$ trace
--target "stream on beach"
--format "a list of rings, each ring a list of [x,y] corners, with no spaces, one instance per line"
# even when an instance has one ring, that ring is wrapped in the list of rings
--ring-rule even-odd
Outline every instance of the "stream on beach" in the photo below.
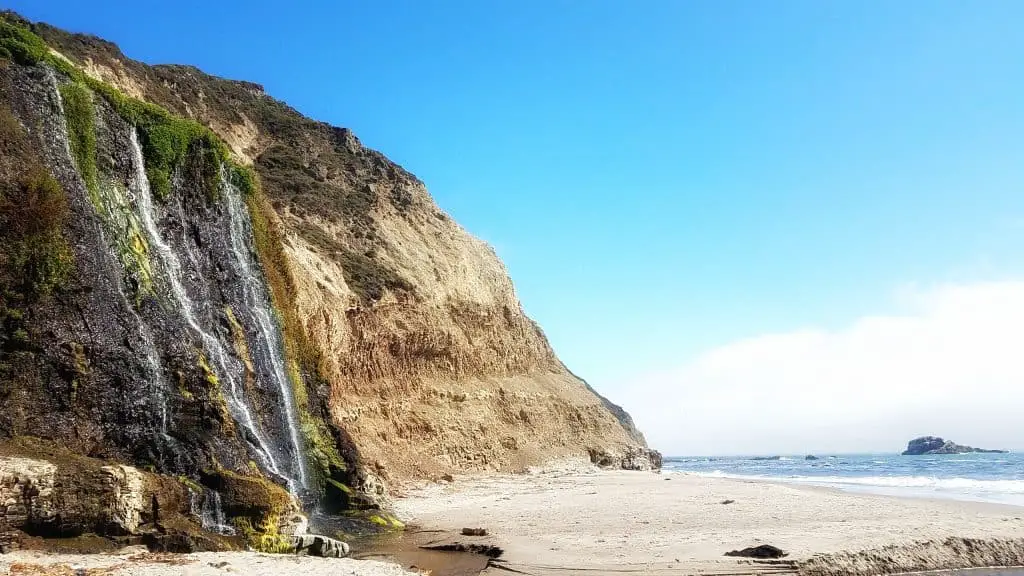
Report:
[[[405,532],[392,533],[355,539],[350,541],[353,558],[395,562],[408,569],[418,569],[426,571],[433,576],[476,576],[488,566],[489,557],[471,552],[431,550],[420,547],[431,542],[430,533],[412,529]]]

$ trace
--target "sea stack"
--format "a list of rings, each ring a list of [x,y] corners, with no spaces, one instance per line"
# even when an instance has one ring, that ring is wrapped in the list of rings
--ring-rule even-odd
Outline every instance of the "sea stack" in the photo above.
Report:
[[[961,445],[955,443],[944,439],[940,437],[930,436],[925,436],[913,439],[909,442],[906,450],[901,453],[905,456],[910,455],[927,455],[950,454],[977,453],[1005,453],[1008,451],[1002,450],[996,450],[984,449]]]

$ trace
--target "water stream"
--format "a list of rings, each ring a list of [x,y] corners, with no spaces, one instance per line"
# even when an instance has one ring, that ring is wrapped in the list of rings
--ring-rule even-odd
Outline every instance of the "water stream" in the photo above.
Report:
[[[227,523],[226,515],[223,510],[220,493],[212,489],[204,488],[202,492],[197,492],[191,488],[188,489],[191,513],[200,520],[201,525],[205,530],[227,536],[232,536],[236,534],[234,527]]]
[[[136,328],[140,336],[148,379],[156,405],[160,415],[160,428],[163,439],[169,443],[173,443],[173,439],[167,434],[168,422],[168,413],[166,401],[166,383],[160,358],[150,330],[141,317],[135,307],[129,304],[125,307],[131,314]],[[107,214],[108,221],[115,221],[124,225],[135,216],[123,195],[117,205],[117,214]],[[46,77],[57,104],[60,117],[66,118],[63,102],[55,72],[47,66]],[[60,122],[59,129],[63,132],[58,140],[62,143],[64,153],[68,159],[73,158],[69,138],[66,132],[66,124]],[[130,303],[121,283],[116,283],[118,292],[124,302]],[[109,245],[113,246],[109,239],[108,232],[101,227],[100,234]],[[116,192],[107,192],[116,197]]]
[[[305,462],[299,432],[298,417],[292,390],[284,363],[284,351],[280,328],[273,322],[270,300],[262,278],[253,271],[258,268],[253,260],[254,256],[246,241],[252,234],[248,214],[241,200],[241,193],[226,177],[222,169],[221,179],[230,222],[230,236],[232,249],[237,267],[244,284],[244,293],[246,308],[259,332],[259,344],[263,346],[281,397],[298,479],[304,490],[309,488]]]
[[[295,492],[294,480],[279,467],[256,423],[238,381],[238,375],[243,373],[243,367],[232,358],[220,340],[204,328],[196,318],[195,306],[182,284],[182,267],[176,253],[165,241],[157,225],[150,186],[145,172],[143,155],[136,131],[131,130],[130,141],[133,153],[134,171],[129,186],[138,206],[141,224],[149,237],[149,242],[167,277],[171,295],[178,304],[182,316],[188,325],[200,338],[213,370],[222,383],[226,381],[229,394],[226,395],[228,408],[232,416],[246,431],[247,439],[264,467],[274,474],[286,479],[291,491]]]

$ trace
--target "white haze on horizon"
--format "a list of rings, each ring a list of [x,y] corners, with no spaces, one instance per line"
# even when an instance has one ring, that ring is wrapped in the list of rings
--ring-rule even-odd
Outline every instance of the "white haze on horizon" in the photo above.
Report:
[[[931,435],[982,448],[1024,450],[1024,281],[939,286],[924,290],[906,290],[900,292],[901,315],[866,316],[835,332],[812,329],[752,337],[709,350],[674,370],[642,376],[629,382],[626,406],[652,446],[667,455],[726,455],[897,452],[913,437]]]

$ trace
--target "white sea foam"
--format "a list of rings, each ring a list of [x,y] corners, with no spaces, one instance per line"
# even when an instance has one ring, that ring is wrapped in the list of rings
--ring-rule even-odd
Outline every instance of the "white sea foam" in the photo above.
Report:
[[[952,478],[940,478],[925,476],[865,476],[857,477],[821,476],[780,476],[732,474],[717,470],[707,472],[690,472],[686,474],[704,477],[767,481],[837,488],[856,491],[884,494],[923,497],[934,497],[978,501],[986,501],[1024,505],[1024,480],[1009,479],[995,480],[987,480],[956,477]]]

